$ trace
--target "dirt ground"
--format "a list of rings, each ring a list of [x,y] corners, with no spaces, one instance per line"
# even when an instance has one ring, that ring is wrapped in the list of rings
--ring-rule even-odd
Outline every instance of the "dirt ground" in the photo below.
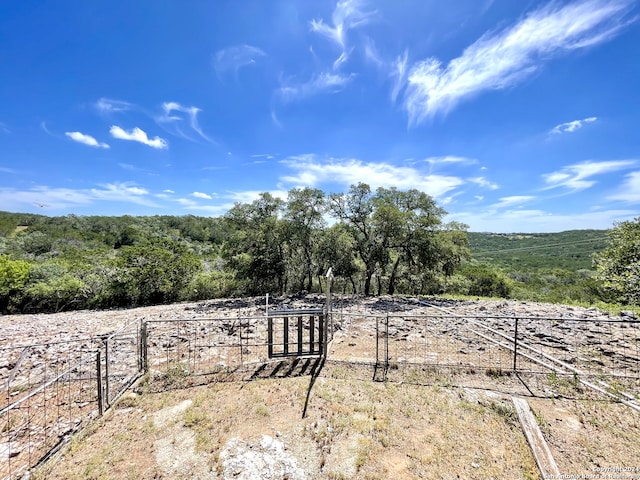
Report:
[[[153,383],[138,385],[137,392],[129,394],[85,436],[75,439],[69,449],[37,474],[35,478],[68,479],[189,479],[299,479],[540,478],[513,407],[512,394],[527,398],[563,475],[595,475],[607,469],[624,468],[637,475],[623,478],[640,478],[637,468],[640,457],[640,415],[626,407],[597,398],[573,400],[569,386],[564,397],[552,398],[536,396],[541,379],[399,369],[385,382],[373,381],[372,367],[328,363],[314,376],[307,367],[285,368],[273,366],[256,376],[228,379],[183,389],[179,378],[173,390],[167,383],[159,393]]]

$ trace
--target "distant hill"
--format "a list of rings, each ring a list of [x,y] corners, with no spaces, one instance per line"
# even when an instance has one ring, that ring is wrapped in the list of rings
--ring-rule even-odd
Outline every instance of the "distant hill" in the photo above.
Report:
[[[510,234],[480,233],[473,232],[468,234],[470,246],[474,259],[498,267],[511,271],[518,270],[557,268],[573,271],[584,269],[593,269],[592,260],[593,253],[603,250],[607,243],[607,230],[572,230],[558,233],[539,233],[535,234],[517,233]]]

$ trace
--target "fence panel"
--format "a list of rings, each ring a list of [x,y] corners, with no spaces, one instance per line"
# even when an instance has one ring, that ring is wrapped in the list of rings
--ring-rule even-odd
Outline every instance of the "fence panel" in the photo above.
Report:
[[[206,374],[235,368],[250,364],[256,364],[268,361],[267,321],[265,317],[245,317],[243,318],[220,318],[177,320],[151,320],[146,323],[146,335],[147,339],[146,352],[148,367],[152,372],[171,372],[179,374]]]
[[[141,340],[140,322],[131,322],[105,339],[104,344],[104,369],[104,396],[106,404],[110,405],[142,374],[142,366],[140,362],[141,354],[140,350]]]
[[[85,357],[16,401],[0,410],[0,479],[19,479],[32,467],[67,440],[101,412],[99,388],[99,354],[96,352]]]

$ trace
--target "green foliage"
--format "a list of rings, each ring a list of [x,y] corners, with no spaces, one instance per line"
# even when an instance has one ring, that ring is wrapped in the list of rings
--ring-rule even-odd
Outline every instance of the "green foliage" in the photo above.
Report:
[[[24,261],[16,260],[10,260],[7,255],[0,254],[0,311],[6,311],[11,305],[16,303],[16,295],[19,295],[26,283],[31,268],[30,264]]]
[[[618,299],[627,304],[636,305],[640,304],[640,216],[632,221],[617,223],[609,233],[609,242],[605,249],[594,257],[597,267],[597,278],[603,282],[605,287],[611,290]]]
[[[509,280],[500,272],[485,265],[468,265],[463,269],[462,274],[467,278],[469,282],[467,294],[475,296],[493,297],[510,298],[512,287]]]
[[[362,182],[345,193],[327,195],[313,188],[291,190],[286,201],[265,193],[252,203],[238,203],[220,218],[185,216],[112,217],[71,215],[60,217],[0,212],[0,311],[30,312],[82,308],[126,307],[227,296],[323,290],[326,270],[333,268],[335,291],[350,293],[441,294],[508,297],[526,300],[596,304],[604,300],[638,303],[637,239],[637,220],[613,232],[610,241],[617,246],[598,256],[598,276],[591,263],[592,254],[606,248],[606,232],[593,230],[563,232],[556,234],[494,234],[466,233],[466,225],[442,222],[445,213],[431,197],[420,191],[379,188],[375,192]]]
[[[110,286],[112,294],[111,301],[118,305],[134,306],[160,304],[178,301],[185,296],[185,291],[190,282],[192,277],[200,267],[200,263],[195,255],[187,250],[183,244],[169,240],[145,242],[131,246],[124,246],[119,249],[115,262],[116,272]]]

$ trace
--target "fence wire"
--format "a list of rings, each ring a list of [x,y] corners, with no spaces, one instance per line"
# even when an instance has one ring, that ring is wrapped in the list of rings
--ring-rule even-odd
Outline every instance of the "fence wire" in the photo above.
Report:
[[[101,412],[99,392],[97,386],[99,382],[99,353],[85,355],[79,362],[62,371],[15,402],[0,410],[0,479],[18,479],[50,452],[67,440],[90,420],[98,416]]]

